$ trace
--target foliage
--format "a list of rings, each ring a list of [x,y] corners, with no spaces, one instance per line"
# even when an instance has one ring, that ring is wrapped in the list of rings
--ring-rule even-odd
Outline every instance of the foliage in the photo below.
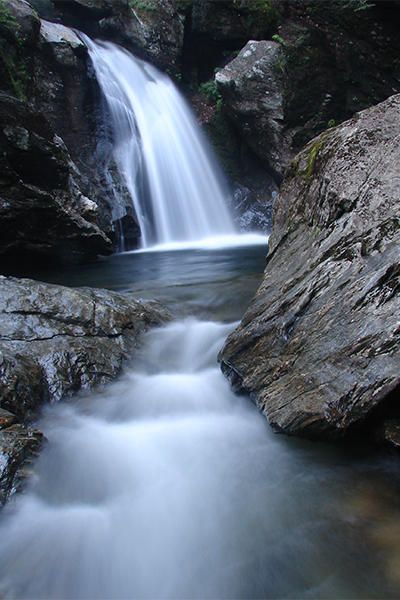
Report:
[[[272,40],[281,45],[284,46],[286,45],[284,41],[279,35],[275,34],[276,35],[272,35]]]
[[[204,95],[209,102],[213,103],[217,103],[222,100],[221,94],[219,92],[217,88],[214,80],[209,80],[208,82],[202,83],[198,86],[199,92]]]
[[[4,85],[10,87],[14,95],[21,99],[27,99],[26,93],[29,80],[27,69],[26,60],[23,54],[23,40],[19,37],[20,25],[6,6],[4,0],[0,0],[0,74],[5,78]],[[6,41],[10,36],[13,42],[11,44]]]

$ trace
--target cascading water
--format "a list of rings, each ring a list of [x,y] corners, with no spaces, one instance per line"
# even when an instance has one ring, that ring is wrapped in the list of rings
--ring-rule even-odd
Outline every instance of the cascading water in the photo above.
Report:
[[[142,247],[181,241],[192,241],[235,232],[232,219],[226,205],[229,193],[215,159],[212,155],[197,123],[185,101],[169,77],[151,65],[134,57],[130,53],[111,43],[95,42],[83,36],[91,57],[98,81],[106,98],[112,118],[115,137],[114,158],[130,192],[142,234]]]

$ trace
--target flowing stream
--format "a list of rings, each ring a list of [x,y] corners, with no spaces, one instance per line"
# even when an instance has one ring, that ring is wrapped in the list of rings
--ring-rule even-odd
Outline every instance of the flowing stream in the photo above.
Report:
[[[46,407],[38,424],[48,439],[26,492],[5,507],[0,518],[0,598],[56,599],[337,598],[398,598],[400,589],[400,482],[396,455],[332,444],[316,444],[274,435],[250,399],[233,395],[216,359],[224,340],[244,312],[260,282],[265,261],[266,239],[248,240],[239,237],[218,247],[215,240],[174,250],[159,249],[115,255],[88,266],[35,274],[35,278],[70,285],[88,285],[125,291],[141,298],[157,298],[167,303],[177,318],[170,324],[147,333],[129,371],[115,383],[103,389]],[[110,45],[93,46],[99,70],[109,75],[111,60],[129,61],[130,69],[120,68],[121,80],[109,92],[130,133],[119,132],[120,150],[125,139],[126,169],[133,183],[132,163],[147,180],[154,203],[150,212],[137,196],[136,212],[142,212],[146,245],[196,239],[232,231],[229,218],[218,207],[224,194],[213,182],[212,169],[204,171],[198,155],[192,159],[188,142],[181,150],[184,166],[165,165],[153,172],[153,165],[171,159],[171,147],[159,147],[175,135],[168,120],[160,119],[149,92],[162,95],[162,103],[175,102],[175,93],[165,78],[159,83],[152,69],[137,60],[132,70],[130,56]],[[128,71],[153,116],[153,123],[161,124],[162,134],[153,138],[146,119],[142,122],[130,86],[124,87]],[[177,183],[187,168],[194,175],[182,193],[199,219],[187,218]],[[180,112],[180,125],[187,132],[188,125]],[[139,142],[148,149],[143,153],[133,146]],[[172,205],[172,219],[165,209]]]
[[[398,598],[400,583],[400,554],[398,544],[400,528],[400,486],[397,456],[274,435],[249,398],[234,396],[216,361],[217,353],[257,288],[265,261],[265,245],[117,254],[93,265],[46,275],[48,280],[77,286],[83,283],[128,291],[138,297],[162,297],[177,315],[176,321],[146,334],[144,347],[137,355],[130,371],[120,380],[102,390],[46,408],[39,425],[49,441],[38,462],[29,490],[3,511],[0,524],[0,596],[7,598],[188,598]]]

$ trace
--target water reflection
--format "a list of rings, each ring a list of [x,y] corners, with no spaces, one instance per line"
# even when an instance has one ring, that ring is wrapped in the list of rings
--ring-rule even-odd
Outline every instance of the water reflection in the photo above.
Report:
[[[36,271],[27,275],[46,282],[76,287],[85,286],[110,289],[133,293],[135,297],[146,299],[157,299],[166,303],[179,314],[191,314],[201,318],[211,318],[227,322],[239,319],[257,290],[264,267],[268,247],[266,241],[265,245],[243,246],[211,250],[203,249],[186,249],[171,251],[122,253],[103,258],[89,265],[76,266],[54,271]]]

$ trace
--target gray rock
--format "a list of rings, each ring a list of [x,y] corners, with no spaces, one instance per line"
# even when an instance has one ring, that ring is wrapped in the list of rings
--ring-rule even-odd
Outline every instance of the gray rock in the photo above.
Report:
[[[217,87],[222,96],[227,108],[227,113],[239,129],[244,139],[251,148],[264,162],[271,172],[278,180],[282,180],[285,169],[293,157],[293,152],[291,148],[291,136],[284,131],[283,80],[281,69],[282,57],[281,45],[272,41],[249,41],[236,58],[230,62],[227,66],[216,74],[215,79]]]
[[[252,191],[239,183],[235,183],[233,191],[232,206],[232,211],[236,225],[239,231],[244,233],[255,232],[259,232],[269,234],[271,230],[272,222],[272,202],[264,204],[260,202]]]
[[[13,424],[8,427],[0,431],[0,506],[4,505],[6,501],[16,493],[22,491],[26,480],[32,473],[33,462],[38,455],[43,443],[43,434],[39,431],[21,424]]]
[[[1,277],[0,282],[0,347],[2,355],[0,367],[0,406],[25,421],[35,417],[41,405],[47,401],[57,401],[67,395],[109,382],[117,376],[129,361],[139,343],[140,335],[151,326],[159,325],[169,318],[168,311],[156,303],[133,300],[130,296],[105,290],[85,288],[75,289],[28,280]]]
[[[367,423],[378,426],[387,413],[392,418],[399,418],[398,397],[400,378],[400,282],[400,193],[399,156],[400,96],[396,95],[375,107],[361,112],[351,120],[315,138],[293,161],[289,167],[274,208],[274,221],[264,280],[238,328],[232,333],[220,355],[221,365],[235,389],[249,392],[276,431],[315,439],[339,437]]]
[[[111,40],[151,61],[161,68],[175,74],[179,71],[179,67],[184,33],[184,19],[178,8],[172,0],[149,0],[145,2],[122,0],[54,0],[55,14],[68,26],[77,27],[92,37]]]

